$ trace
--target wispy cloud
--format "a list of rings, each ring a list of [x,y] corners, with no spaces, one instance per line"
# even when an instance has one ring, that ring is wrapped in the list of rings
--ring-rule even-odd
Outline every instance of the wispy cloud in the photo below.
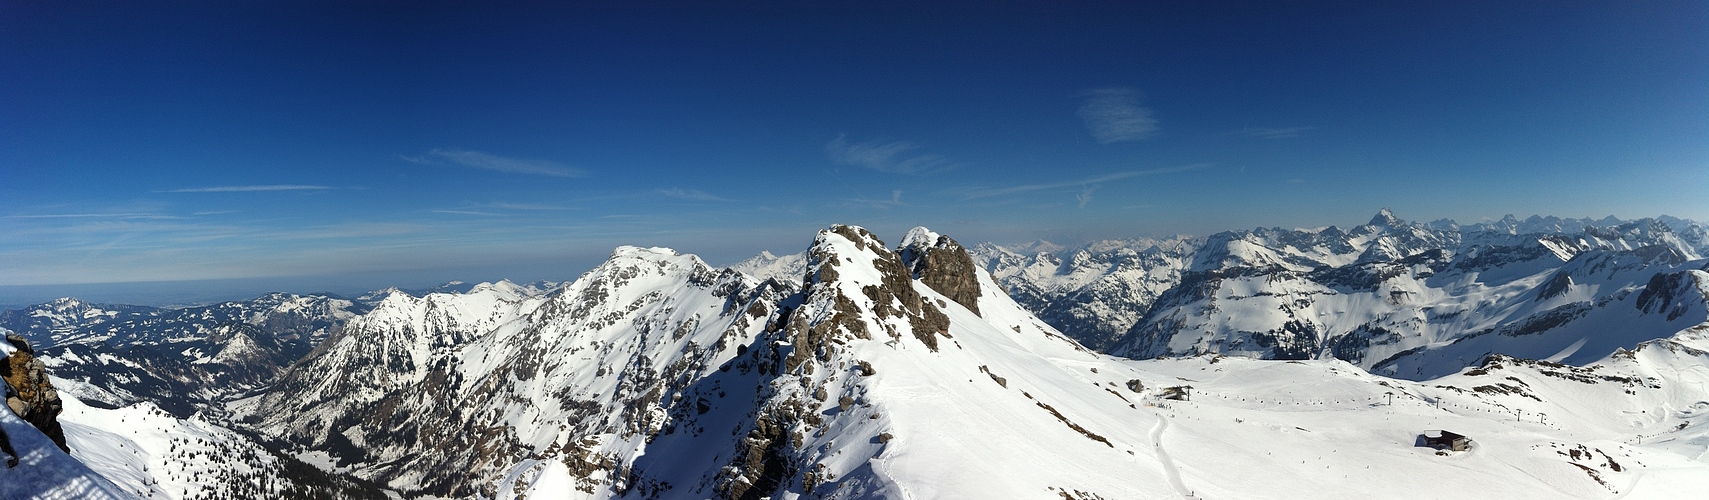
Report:
[[[1267,139],[1275,139],[1299,137],[1305,132],[1315,129],[1316,127],[1308,126],[1303,127],[1271,128],[1248,128],[1233,132],[1234,135],[1245,137]]]
[[[901,141],[885,143],[849,143],[844,136],[840,135],[825,146],[827,151],[833,161],[847,165],[858,166],[880,171],[913,175],[934,173],[949,170],[957,166],[941,155],[914,153],[921,148],[911,142]]]
[[[1146,170],[1136,170],[1116,172],[1100,176],[1070,181],[1047,183],[1029,184],[991,188],[974,188],[963,191],[963,196],[968,199],[981,198],[1020,193],[1074,187],[1083,187],[1098,183],[1142,176],[1181,172],[1209,168],[1211,163],[1189,165]]]
[[[1136,89],[1119,87],[1088,90],[1082,94],[1086,99],[1077,112],[1090,134],[1101,143],[1106,144],[1147,139],[1155,135],[1160,128],[1150,109],[1139,105],[1141,94]]]
[[[188,188],[160,191],[167,193],[214,193],[239,192],[299,191],[310,190],[326,190],[337,189],[331,186],[315,185],[247,185],[243,186],[224,186],[193,188]]]
[[[660,189],[656,191],[659,194],[668,197],[687,200],[698,201],[727,202],[736,201],[731,199],[716,196],[706,192],[698,190],[687,190],[679,188],[671,188],[669,189]]]
[[[1078,203],[1078,208],[1084,208],[1088,202],[1092,199],[1092,193],[1101,186],[1095,185],[1089,185],[1082,189],[1081,193],[1076,195],[1076,199]]]
[[[583,170],[570,167],[551,161],[510,158],[477,151],[444,149],[434,149],[421,156],[399,156],[404,160],[420,164],[437,165],[447,164],[509,173],[570,178],[584,177],[588,174]]]
[[[520,203],[495,202],[483,206],[500,209],[527,211],[556,211],[577,210],[580,209],[576,207],[548,204]]]
[[[505,214],[467,210],[431,210],[432,213],[450,214],[457,215],[488,216],[505,216]]]
[[[850,203],[869,206],[873,208],[884,209],[901,206],[908,206],[908,203],[901,201],[903,190],[893,190],[889,199],[872,199],[858,198],[849,200]]]
[[[4,217],[10,219],[128,219],[178,219],[183,217],[153,213],[67,213],[65,214],[44,214],[12,215]]]

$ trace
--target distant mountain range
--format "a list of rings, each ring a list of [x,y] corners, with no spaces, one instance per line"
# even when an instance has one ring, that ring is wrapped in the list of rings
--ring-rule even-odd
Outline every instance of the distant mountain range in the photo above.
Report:
[[[1360,227],[1226,232],[1204,237],[1103,241],[1070,248],[1048,244],[967,246],[920,227],[891,246],[859,226],[831,226],[798,255],[761,255],[723,269],[669,249],[626,247],[575,280],[559,283],[452,283],[434,290],[385,290],[354,298],[282,294],[206,306],[164,309],[58,301],[0,314],[0,325],[31,341],[67,402],[63,419],[73,456],[120,489],[142,497],[195,498],[232,494],[265,498],[381,496],[483,498],[933,498],[1396,497],[1430,490],[1443,496],[1668,497],[1709,488],[1709,466],[1694,458],[1709,450],[1709,233],[1693,220],[1511,219],[1462,227],[1452,222],[1407,223],[1385,210]],[[1475,451],[1459,454],[1416,446],[1419,431],[1445,427],[1472,436]],[[60,492],[23,468],[0,472],[0,483]]]
[[[1709,264],[1709,225],[1668,217],[1631,221],[1532,217],[1461,226],[1450,221],[1408,224],[1385,209],[1366,224],[1348,229],[1262,229],[1218,233],[1205,238],[1104,241],[1068,249],[1043,244],[1009,247],[986,244],[974,248],[975,258],[1021,303],[1048,323],[1092,348],[1134,359],[1214,353],[1273,359],[1342,359],[1382,374],[1415,379],[1433,378],[1478,364],[1491,352],[1584,363],[1645,340],[1664,337],[1704,320],[1702,274]]]

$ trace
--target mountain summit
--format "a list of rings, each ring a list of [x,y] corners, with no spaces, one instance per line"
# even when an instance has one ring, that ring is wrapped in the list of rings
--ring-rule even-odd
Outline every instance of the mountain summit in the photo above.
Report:
[[[1406,222],[1398,218],[1389,210],[1391,209],[1384,207],[1366,224],[1372,226],[1391,227],[1398,227],[1404,225]]]

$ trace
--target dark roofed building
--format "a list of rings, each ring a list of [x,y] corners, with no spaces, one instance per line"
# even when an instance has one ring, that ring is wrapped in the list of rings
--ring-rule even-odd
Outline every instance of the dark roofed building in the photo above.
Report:
[[[1470,439],[1463,435],[1444,430],[1425,430],[1422,435],[1425,446],[1440,449],[1445,449],[1455,451],[1464,451],[1469,447]]]
[[[1165,399],[1185,401],[1189,401],[1191,397],[1191,386],[1175,386],[1164,388],[1158,395],[1161,399]]]

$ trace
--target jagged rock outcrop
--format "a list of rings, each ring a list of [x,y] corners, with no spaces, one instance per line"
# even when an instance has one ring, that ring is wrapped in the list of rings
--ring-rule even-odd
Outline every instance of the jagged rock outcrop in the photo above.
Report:
[[[981,293],[977,279],[978,268],[966,249],[950,237],[935,233],[923,227],[916,227],[905,236],[898,249],[897,253],[914,278],[953,301],[964,306],[979,315],[978,299]]]
[[[809,436],[820,437],[839,420],[852,420],[849,415],[859,392],[859,379],[873,375],[870,363],[853,357],[848,351],[869,341],[904,342],[907,333],[934,353],[942,348],[938,337],[950,338],[948,315],[914,288],[914,277],[898,253],[887,250],[885,243],[864,228],[836,224],[818,234],[808,254],[807,279],[802,288],[799,305],[787,311],[783,332],[768,332],[761,340],[780,337],[788,342],[766,342],[771,346],[788,345],[786,350],[762,354],[760,360],[782,358],[781,369],[771,368],[774,377],[764,380],[756,390],[765,401],[719,477],[716,491],[725,499],[756,500],[796,486],[806,493],[837,479],[837,473],[813,458],[824,454],[810,444]],[[830,418],[825,417],[828,408],[837,408]],[[916,246],[914,258],[924,258]],[[832,389],[840,396],[832,402]]]
[[[5,403],[10,410],[45,434],[62,450],[69,452],[63,428],[58,420],[58,416],[63,410],[63,405],[56,390],[48,379],[45,364],[34,356],[35,352],[23,337],[13,334],[6,334],[5,341],[12,347],[10,355],[0,362],[0,377],[10,388]]]

